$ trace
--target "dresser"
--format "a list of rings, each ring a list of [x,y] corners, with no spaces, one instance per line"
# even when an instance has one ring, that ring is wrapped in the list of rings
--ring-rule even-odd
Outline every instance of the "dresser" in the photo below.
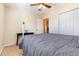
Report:
[[[16,45],[18,45],[19,37],[20,36],[22,36],[22,33],[17,33],[17,38]],[[24,33],[24,35],[33,35],[35,33],[31,32],[26,32],[28,33]]]

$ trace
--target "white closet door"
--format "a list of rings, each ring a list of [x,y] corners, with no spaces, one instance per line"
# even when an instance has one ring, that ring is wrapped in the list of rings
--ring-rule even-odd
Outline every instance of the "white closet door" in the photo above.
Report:
[[[68,11],[70,12],[66,12],[60,15],[59,18],[59,33],[69,35],[73,35],[73,11]]]
[[[79,9],[75,9],[74,12],[74,35],[78,35],[79,37]]]

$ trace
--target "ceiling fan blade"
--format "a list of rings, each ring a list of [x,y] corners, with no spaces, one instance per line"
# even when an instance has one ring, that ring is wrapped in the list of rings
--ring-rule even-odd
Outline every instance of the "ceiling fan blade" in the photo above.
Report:
[[[44,3],[43,4],[44,6],[48,8],[51,8],[51,6]]]
[[[29,6],[35,6],[41,4],[39,3],[37,4],[32,4]]]

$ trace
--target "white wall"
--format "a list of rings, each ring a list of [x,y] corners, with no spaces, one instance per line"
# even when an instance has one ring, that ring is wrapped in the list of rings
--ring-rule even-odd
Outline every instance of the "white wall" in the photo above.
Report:
[[[57,22],[59,22],[58,18],[60,13],[62,13],[73,9],[79,7],[79,4],[75,3],[77,4],[70,3],[72,4],[64,4],[64,5],[59,7],[55,7],[47,11],[49,12],[45,13],[46,14],[42,17],[46,17],[46,15],[49,19],[49,32],[52,33],[59,33],[59,25],[58,27],[59,23]],[[60,27],[60,29],[61,29],[61,28]]]
[[[41,16],[37,14],[35,14],[35,13],[30,11],[29,9],[25,9],[21,8],[22,9],[14,8],[6,8],[6,23],[5,27],[6,25],[5,32],[5,41],[4,42],[5,46],[8,45],[15,44],[16,42],[16,33],[18,33],[22,32],[21,26],[22,26],[21,22],[22,20],[26,21],[26,28],[28,31],[29,32],[36,32],[36,21],[37,19],[41,19]]]
[[[0,54],[3,47],[4,35],[4,5],[2,4],[0,4]]]
[[[38,34],[43,33],[43,19],[37,19],[36,22],[35,26],[36,24],[36,32],[34,33]]]

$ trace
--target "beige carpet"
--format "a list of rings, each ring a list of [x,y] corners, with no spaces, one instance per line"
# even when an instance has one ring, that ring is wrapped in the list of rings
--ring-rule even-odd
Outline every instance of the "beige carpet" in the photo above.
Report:
[[[13,46],[9,46],[4,48],[1,54],[1,56],[22,56],[22,50],[17,47],[19,46],[14,45]]]

